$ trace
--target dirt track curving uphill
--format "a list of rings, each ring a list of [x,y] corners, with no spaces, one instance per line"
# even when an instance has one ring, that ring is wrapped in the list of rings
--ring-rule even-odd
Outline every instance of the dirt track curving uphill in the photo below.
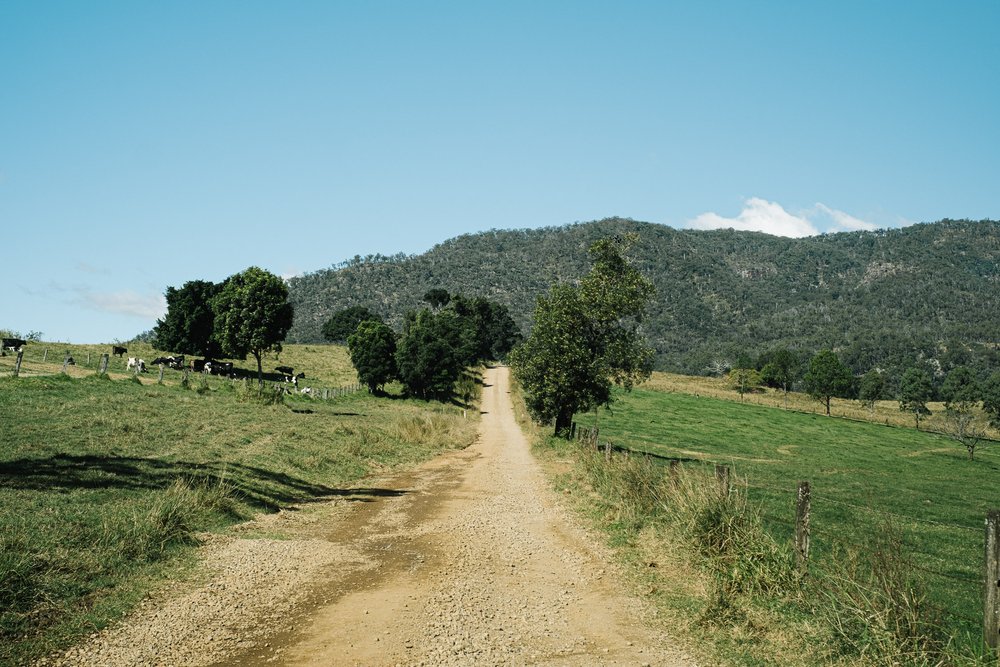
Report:
[[[514,418],[508,393],[508,369],[498,368],[487,371],[480,438],[472,448],[442,456],[410,472],[386,479],[317,511],[284,513],[257,521],[252,531],[275,530],[292,539],[221,538],[206,547],[207,583],[163,601],[150,602],[129,619],[58,659],[61,664],[310,665],[693,665],[643,622],[643,606],[626,595],[613,572],[605,572],[604,555],[573,523],[549,489]]]

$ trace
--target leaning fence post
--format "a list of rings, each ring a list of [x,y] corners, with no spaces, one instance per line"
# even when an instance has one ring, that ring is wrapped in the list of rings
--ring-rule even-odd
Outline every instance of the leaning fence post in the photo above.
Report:
[[[103,353],[99,365],[98,375],[106,374],[107,372],[109,361],[109,353]]]
[[[47,361],[47,356],[48,350],[46,347],[43,352],[43,363]]]
[[[810,523],[811,491],[809,481],[801,481],[798,486],[796,510],[795,537],[795,546],[797,566],[800,576],[805,576],[807,572],[810,541]]]
[[[731,489],[730,478],[730,468],[727,466],[717,464],[715,467],[716,478],[719,486],[720,493],[723,498],[727,498],[730,494]]]
[[[1000,646],[1000,510],[992,510],[987,513],[986,522],[985,547],[985,579],[983,628],[985,644],[995,653]]]
[[[18,377],[19,375],[21,365],[23,356],[23,350],[18,350],[17,355],[15,362],[14,369],[14,377]]]

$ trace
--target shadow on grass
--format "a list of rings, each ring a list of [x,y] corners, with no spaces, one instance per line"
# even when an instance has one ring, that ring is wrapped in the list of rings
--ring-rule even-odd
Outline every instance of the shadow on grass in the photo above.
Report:
[[[337,489],[258,467],[232,463],[198,463],[134,457],[106,457],[59,454],[47,458],[14,460],[0,463],[0,486],[19,490],[60,491],[108,489],[131,490],[165,489],[180,478],[190,482],[212,484],[223,483],[233,488],[238,496],[252,506],[274,511],[287,504],[320,500],[335,497],[346,497],[353,501],[370,502],[372,498],[405,495],[406,491],[366,487]]]

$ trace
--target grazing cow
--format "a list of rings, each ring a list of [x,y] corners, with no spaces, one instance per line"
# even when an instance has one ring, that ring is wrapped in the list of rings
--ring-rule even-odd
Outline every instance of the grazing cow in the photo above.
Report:
[[[214,361],[206,364],[206,368],[211,374],[229,376],[233,373],[233,362],[222,362]]]
[[[151,361],[152,365],[160,365],[162,364],[174,369],[179,369],[183,367],[184,361],[184,355],[172,356],[159,357]]]
[[[210,360],[202,359],[194,359],[191,363],[191,370],[194,372],[204,372],[206,364],[211,364]]]
[[[135,369],[138,372],[147,372],[146,367],[145,361],[140,358],[129,357],[127,361],[126,369],[127,371]]]
[[[127,348],[122,346],[112,345],[112,355],[122,357],[127,353]]]
[[[2,338],[2,349],[7,350],[16,351],[23,346],[26,345],[27,341],[21,339],[13,338]]]

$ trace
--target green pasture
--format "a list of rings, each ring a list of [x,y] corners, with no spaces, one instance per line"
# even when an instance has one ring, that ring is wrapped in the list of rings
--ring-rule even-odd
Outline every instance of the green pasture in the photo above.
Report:
[[[641,389],[619,396],[611,409],[577,417],[578,425],[600,427],[600,438],[632,451],[647,452],[663,463],[676,458],[688,465],[726,464],[747,488],[749,499],[760,506],[768,529],[778,540],[792,540],[798,481],[809,481],[812,489],[811,566],[819,569],[851,548],[863,551],[888,524],[901,529],[918,575],[926,582],[930,601],[941,609],[950,632],[961,641],[977,643],[981,634],[984,521],[987,510],[999,507],[1000,443],[990,443],[969,462],[964,447],[946,437],[905,428],[863,423],[683,394]]]
[[[328,400],[286,395],[278,404],[264,405],[250,389],[256,384],[193,376],[188,388],[181,387],[177,370],[161,385],[148,376],[139,381],[119,372],[103,377],[77,366],[73,377],[57,372],[41,374],[34,372],[14,378],[0,370],[0,664],[25,662],[63,646],[121,616],[149,590],[188,560],[200,532],[221,530],[256,513],[330,497],[362,502],[382,492],[364,479],[372,474],[425,459],[446,448],[462,447],[474,441],[476,425],[459,406],[370,396],[363,391]],[[297,346],[280,359],[290,365],[302,364],[308,374],[336,386],[349,379],[322,356],[343,348]]]

